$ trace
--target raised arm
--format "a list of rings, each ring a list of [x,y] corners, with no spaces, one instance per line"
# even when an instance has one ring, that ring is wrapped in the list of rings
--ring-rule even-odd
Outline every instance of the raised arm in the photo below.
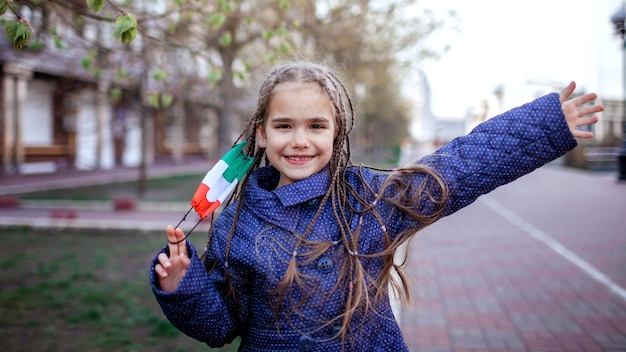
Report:
[[[480,195],[485,194],[500,186],[510,182],[561,156],[575,147],[577,143],[574,137],[590,138],[592,133],[575,130],[577,127],[597,122],[597,117],[587,115],[602,111],[602,105],[586,105],[596,98],[595,94],[587,94],[568,100],[575,88],[573,81],[561,94],[552,93],[517,108],[512,109],[481,124],[467,135],[456,139],[421,161],[431,165],[441,173],[450,187],[450,198],[445,214],[451,214],[476,200]]]

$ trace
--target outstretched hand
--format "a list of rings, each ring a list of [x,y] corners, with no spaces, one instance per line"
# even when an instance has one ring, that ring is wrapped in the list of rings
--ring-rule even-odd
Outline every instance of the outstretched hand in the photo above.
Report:
[[[572,81],[559,95],[561,104],[562,111],[565,116],[566,121],[573,136],[577,138],[593,138],[593,133],[589,131],[580,131],[576,129],[576,127],[594,124],[598,121],[598,117],[592,114],[600,112],[604,110],[604,106],[600,104],[582,106],[585,104],[594,101],[598,96],[594,93],[589,93],[570,99],[569,98],[576,88],[576,84]]]
[[[166,230],[168,238],[170,255],[169,258],[165,252],[158,255],[158,262],[155,266],[155,272],[157,273],[161,290],[168,292],[173,292],[178,286],[187,271],[191,262],[188,255],[184,232],[179,228],[174,229],[172,226],[168,226]]]

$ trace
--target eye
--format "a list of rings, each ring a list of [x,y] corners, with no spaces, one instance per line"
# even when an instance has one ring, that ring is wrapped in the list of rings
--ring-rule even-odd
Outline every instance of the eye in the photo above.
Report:
[[[323,129],[327,128],[326,125],[322,124],[312,124],[311,127],[313,129]]]
[[[290,128],[290,125],[286,124],[278,124],[274,125],[274,128],[277,129],[285,129]]]

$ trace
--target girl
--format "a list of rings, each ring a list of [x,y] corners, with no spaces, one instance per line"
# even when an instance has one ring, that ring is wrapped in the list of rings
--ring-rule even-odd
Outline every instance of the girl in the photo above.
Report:
[[[470,204],[480,196],[527,173],[560,156],[577,145],[574,137],[591,138],[592,133],[579,131],[575,127],[596,123],[597,117],[587,117],[603,110],[601,105],[583,105],[596,99],[596,94],[586,94],[567,101],[575,88],[573,81],[561,94],[551,94],[489,120],[410,167],[387,171],[351,165],[349,136],[355,117],[352,100],[340,78],[326,67],[309,63],[294,63],[280,66],[268,75],[260,90],[257,109],[240,139],[246,140],[245,154],[255,157],[252,167],[211,229],[202,260],[181,229],[167,228],[168,243],[153,261],[150,276],[154,293],[168,319],[181,331],[216,348],[241,335],[240,351],[343,351],[407,351],[390,306],[389,284],[401,295],[409,295],[407,278],[393,259],[395,250],[420,229]]]

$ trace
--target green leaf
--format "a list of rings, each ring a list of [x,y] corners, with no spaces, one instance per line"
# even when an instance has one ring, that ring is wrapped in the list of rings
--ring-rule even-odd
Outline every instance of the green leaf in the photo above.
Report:
[[[41,40],[37,39],[36,40],[30,43],[29,42],[28,48],[33,50],[37,50],[42,48],[43,47],[43,43]]]
[[[221,11],[222,11],[227,14],[231,13],[233,10],[233,8],[229,0],[218,0],[218,5]]]
[[[88,57],[85,57],[81,59],[81,66],[82,66],[84,70],[89,70],[91,67],[92,59]]]
[[[0,0],[0,16],[4,15],[8,9],[8,5],[6,1],[8,0]]]
[[[113,101],[118,101],[119,97],[120,99],[122,95],[122,92],[120,88],[113,88],[110,92],[110,96]]]
[[[155,92],[152,92],[148,93],[148,101],[150,106],[155,108],[159,108],[159,94]]]
[[[74,18],[73,22],[76,27],[80,27],[84,26],[85,22],[85,19],[82,17],[78,16]]]
[[[117,70],[116,74],[116,78],[119,79],[123,79],[127,77],[128,75],[128,74],[125,69],[121,68]]]
[[[220,45],[226,47],[231,45],[232,41],[232,36],[230,32],[226,32],[220,37],[219,41]]]
[[[15,35],[14,40],[17,40],[23,36],[24,34],[29,32],[28,27],[21,22],[18,22],[17,24],[16,31]]]
[[[235,72],[234,71],[233,76],[241,81],[245,81],[245,77],[243,72],[237,71],[239,72]]]
[[[116,20],[116,29],[118,29],[122,32],[126,32],[132,29],[132,28],[136,28],[137,23],[135,17],[129,14],[122,16],[118,16]]]
[[[7,21],[4,26],[5,32],[6,35],[9,40],[13,42],[19,39],[24,33],[28,32],[28,29],[23,23],[14,21]]]
[[[224,23],[226,19],[226,16],[220,13],[214,13],[209,16],[209,17],[207,21],[213,30],[219,29]]]
[[[209,74],[208,79],[211,84],[216,84],[222,77],[221,72],[217,70],[212,70]]]
[[[27,31],[15,41],[12,43],[14,48],[17,50],[21,50],[23,47],[27,45],[30,40],[31,34],[29,31]]]
[[[7,21],[4,25],[5,34],[11,43],[14,49],[21,50],[29,42],[31,34],[27,25],[22,22],[11,21]]]
[[[121,40],[122,44],[126,44],[132,41],[136,38],[137,30],[137,22],[135,17],[131,14],[127,14],[123,16],[118,16],[116,20],[116,28],[113,33],[113,35],[116,39]]]
[[[267,29],[269,30],[265,30],[262,34],[262,36],[265,41],[269,41],[270,39],[274,37],[274,31],[271,29]]]
[[[11,41],[13,41],[15,34],[17,31],[17,27],[18,23],[14,21],[6,21],[4,25],[4,29],[6,37]]]
[[[168,75],[166,71],[162,70],[159,69],[154,72],[152,78],[157,81],[161,81],[165,79]]]
[[[104,0],[87,0],[87,4],[89,8],[90,8],[96,13],[100,12],[103,9],[105,2]]]
[[[290,8],[290,4],[289,1],[285,0],[278,0],[277,2],[281,10],[285,11],[289,9]]]
[[[283,37],[287,35],[288,33],[288,29],[284,26],[282,26],[277,29],[277,33],[279,36],[283,36]]]
[[[170,94],[162,94],[161,97],[161,106],[165,108],[170,106],[172,104],[173,100],[173,96]]]
[[[284,42],[279,46],[278,50],[281,55],[286,55],[290,53],[291,51],[291,47],[288,43]]]
[[[222,9],[227,5],[227,0],[218,0],[217,2],[219,7]]]
[[[266,62],[270,64],[272,64],[276,63],[278,59],[276,55],[272,53],[269,53],[265,58]]]

